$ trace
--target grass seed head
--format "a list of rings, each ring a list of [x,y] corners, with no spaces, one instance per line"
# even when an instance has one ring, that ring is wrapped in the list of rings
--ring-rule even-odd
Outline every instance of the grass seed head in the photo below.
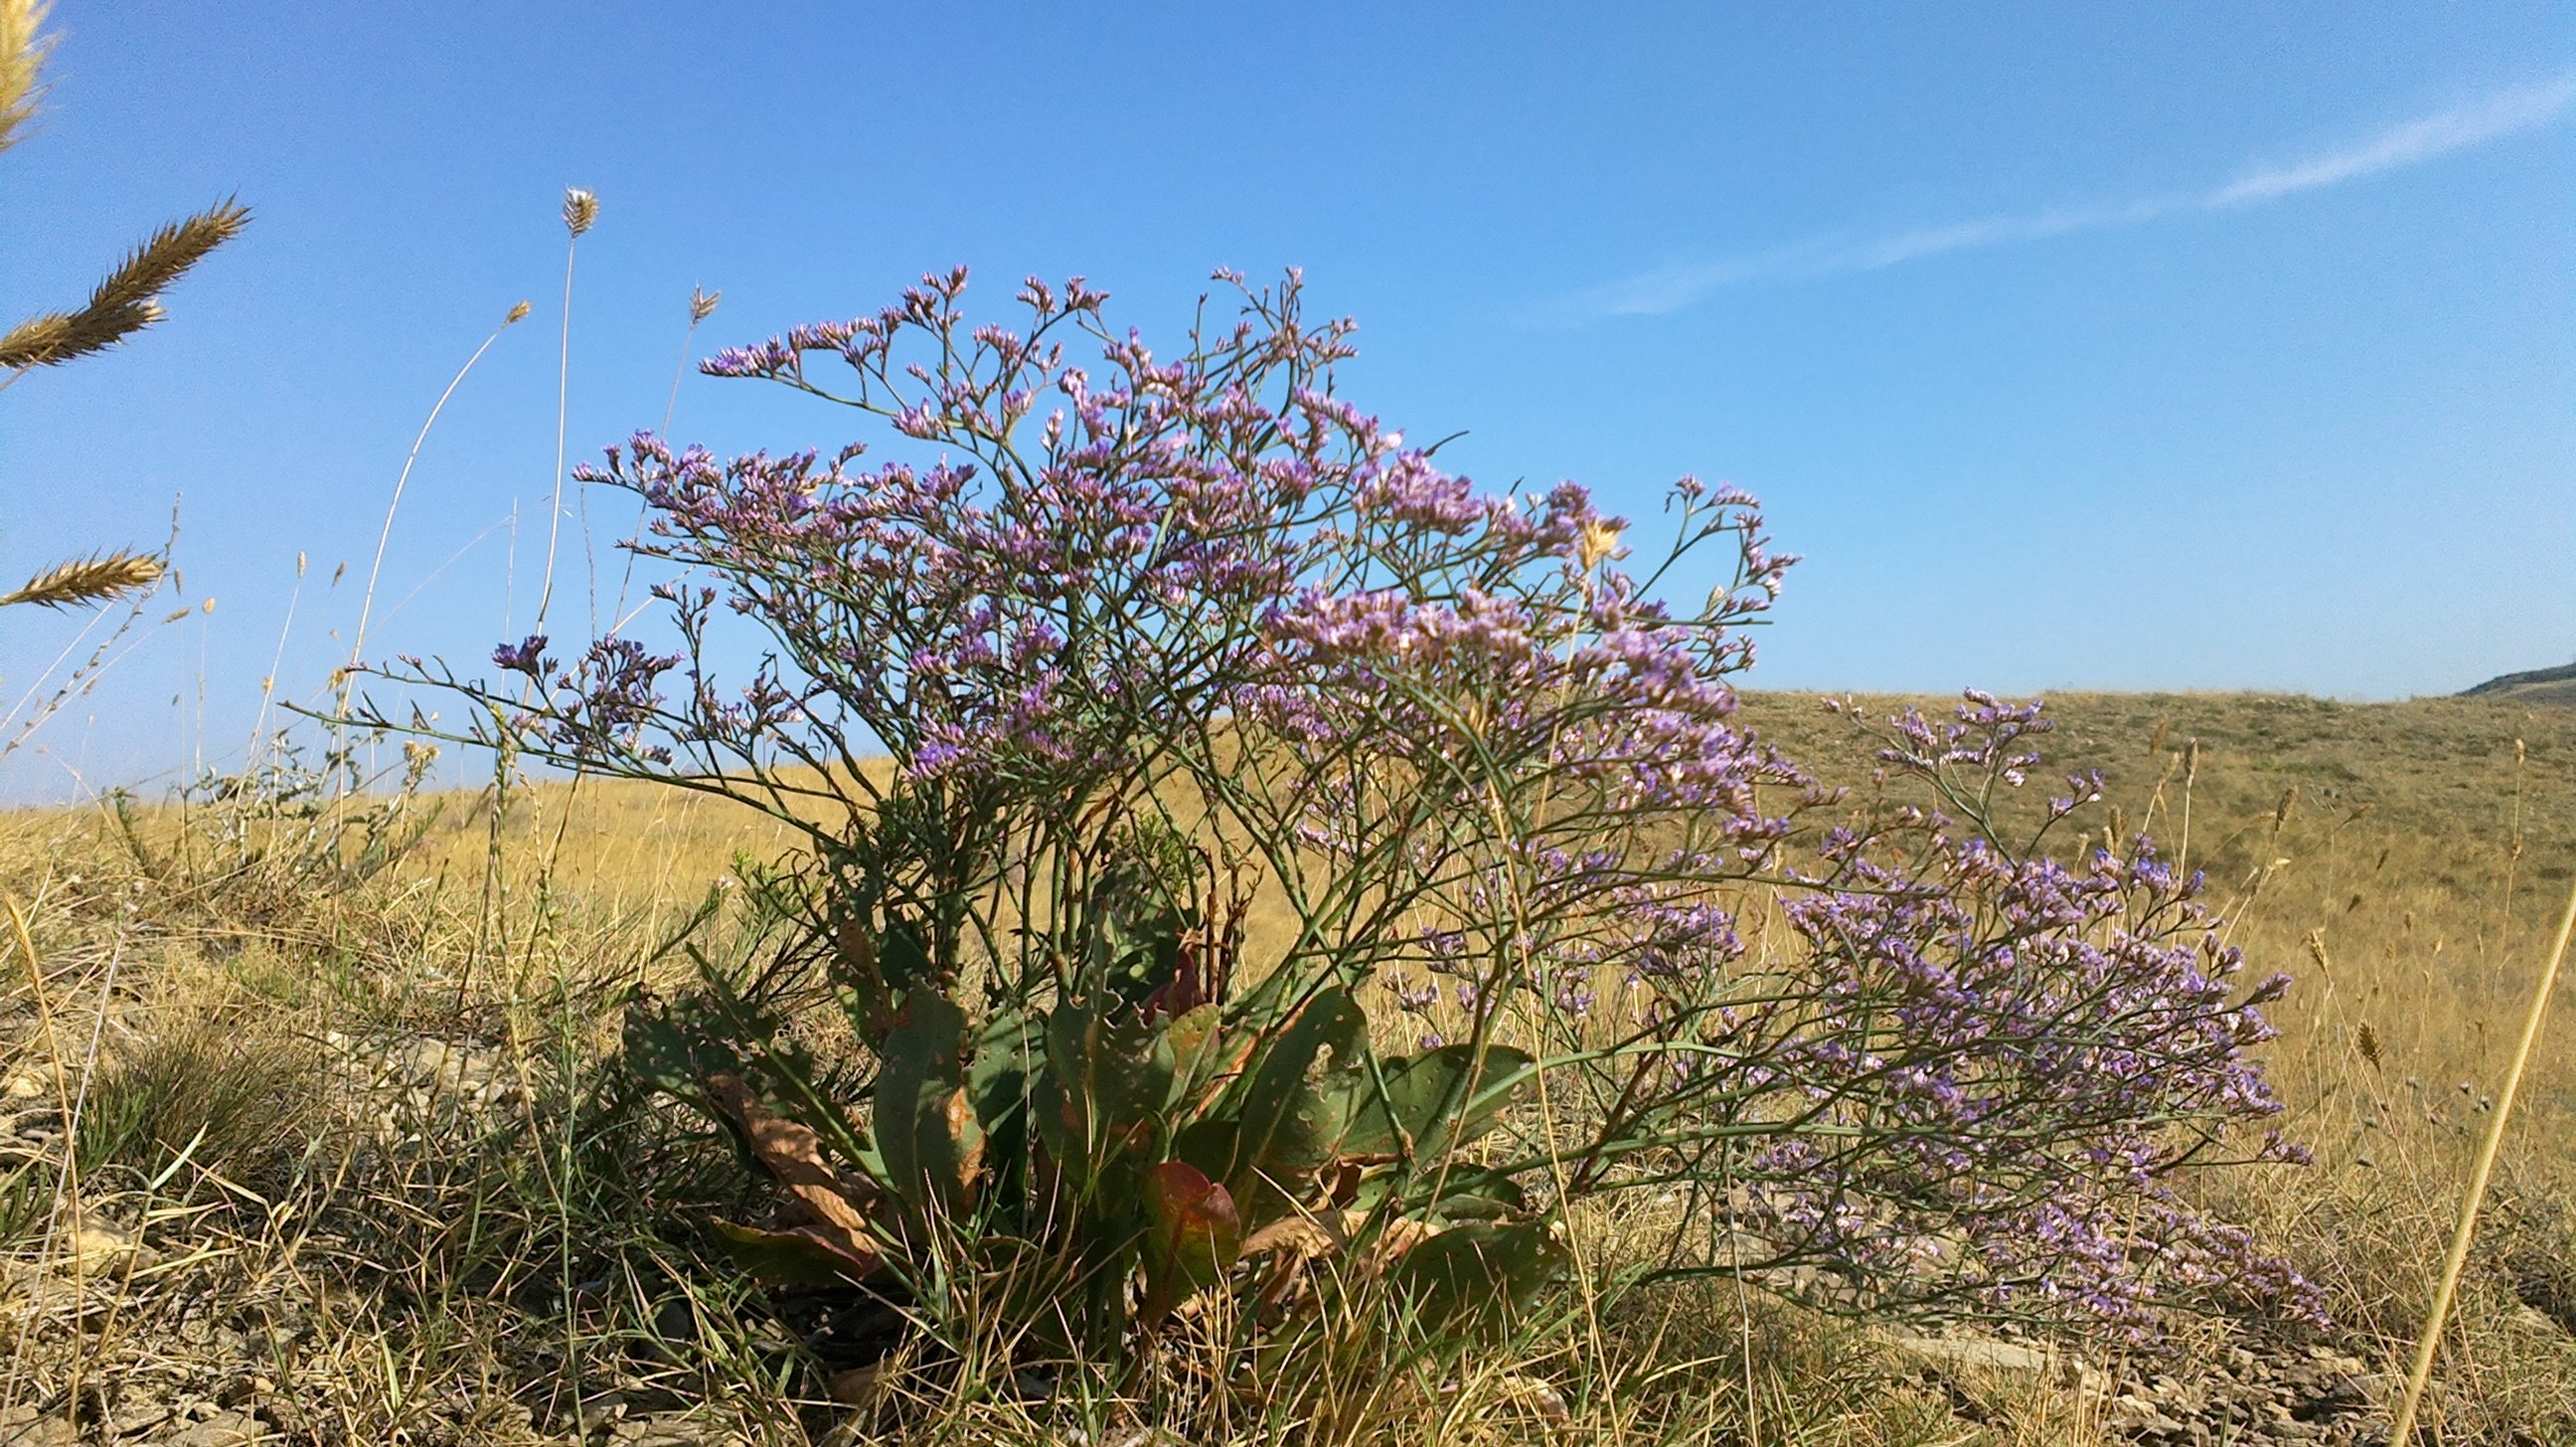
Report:
[[[12,143],[19,127],[32,116],[42,95],[40,73],[53,38],[39,34],[49,8],[43,0],[0,0],[0,150]]]
[[[159,558],[118,551],[66,562],[37,575],[21,587],[0,597],[0,606],[27,604],[56,608],[80,606],[108,601],[150,587],[162,577],[164,569]]]

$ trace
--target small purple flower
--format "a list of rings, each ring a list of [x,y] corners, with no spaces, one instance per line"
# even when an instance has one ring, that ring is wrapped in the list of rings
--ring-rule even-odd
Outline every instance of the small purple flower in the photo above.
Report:
[[[541,681],[552,668],[551,662],[542,657],[549,640],[545,634],[532,634],[516,645],[502,645],[495,648],[492,655],[495,665],[505,670],[520,673]]]

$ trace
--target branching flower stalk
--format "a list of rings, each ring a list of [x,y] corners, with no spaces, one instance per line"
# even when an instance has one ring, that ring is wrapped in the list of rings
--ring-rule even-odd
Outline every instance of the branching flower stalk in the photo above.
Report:
[[[1338,394],[1352,324],[1307,322],[1299,278],[1252,289],[1165,356],[1117,325],[1082,280],[1022,286],[1018,327],[966,322],[964,271],[926,278],[891,308],[717,354],[703,371],[782,384],[870,417],[884,435],[834,454],[717,456],[642,433],[575,477],[635,492],[652,516],[633,553],[662,569],[669,644],[612,633],[560,658],[542,628],[493,652],[498,682],[409,658],[389,674],[474,701],[461,741],[748,803],[802,838],[803,859],[761,890],[787,935],[748,975],[709,961],[706,990],[629,1026],[637,1069],[751,1134],[793,1122],[770,1166],[797,1202],[787,1228],[726,1226],[747,1262],[904,1282],[932,1319],[1029,1290],[1104,1350],[1197,1291],[1219,1292],[1247,1333],[1298,1329],[1293,1303],[1371,1283],[1421,1302],[1522,1302],[1566,1261],[1556,1234],[1578,1200],[1676,1193],[1690,1209],[1643,1275],[1744,1277],[1834,1309],[2148,1331],[2167,1307],[2256,1303],[2312,1314],[2315,1293],[2238,1227],[2203,1215],[2172,1188],[2195,1165],[2297,1157],[2260,1127],[2278,1108],[2252,1055],[2284,977],[2250,981],[2187,877],[2141,837],[2051,853],[2102,791],[2090,774],[2028,800],[2043,712],[1971,693],[1952,719],[1887,722],[1866,789],[1833,790],[1737,723],[1732,683],[1786,571],[1751,497],[1685,477],[1668,494],[1658,544],[1578,487],[1486,492]],[[846,1097],[780,1034],[781,988],[828,978],[877,1074],[863,1100]],[[1288,911],[1288,937],[1247,958],[1237,902],[1256,891]],[[1756,951],[1736,921],[1774,899],[1787,928]],[[1301,1251],[1350,1263],[1320,1277],[1293,1268]]]

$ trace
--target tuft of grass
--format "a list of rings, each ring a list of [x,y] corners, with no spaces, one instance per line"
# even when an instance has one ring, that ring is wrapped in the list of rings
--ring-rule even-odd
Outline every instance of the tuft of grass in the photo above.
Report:
[[[243,1185],[269,1180],[322,1133],[324,1100],[321,1066],[309,1050],[286,1041],[200,1023],[144,1037],[94,1075],[79,1115],[75,1149],[82,1176],[102,1179],[121,1172],[144,1181],[157,1180],[181,1163]]]
[[[16,1250],[34,1241],[44,1229],[51,1212],[53,1185],[52,1174],[40,1159],[21,1159],[0,1173],[0,1250]]]

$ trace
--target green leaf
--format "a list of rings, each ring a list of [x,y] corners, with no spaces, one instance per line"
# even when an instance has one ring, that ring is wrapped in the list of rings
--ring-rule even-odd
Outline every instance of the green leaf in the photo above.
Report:
[[[1157,857],[1166,846],[1177,846],[1177,838],[1167,837],[1159,844],[1132,837],[1111,846],[1114,851],[1140,851],[1116,860],[1101,871],[1089,890],[1088,946],[1075,996],[1087,999],[1115,998],[1131,1007],[1140,1006],[1177,977],[1189,921],[1176,895],[1175,880],[1184,867],[1179,857]]]
[[[1389,1274],[1390,1286],[1420,1313],[1426,1324],[1447,1331],[1479,1331],[1499,1328],[1567,1267],[1570,1256],[1543,1219],[1509,1223],[1474,1221],[1452,1225],[1405,1251]]]
[[[1044,1067],[1041,1031],[1025,1011],[1013,1005],[994,1014],[978,1037],[965,1075],[968,1097],[985,1134],[987,1165],[993,1170],[998,1188],[1014,1194],[1024,1178],[1030,1135],[1032,1105]]]
[[[875,1138],[890,1192],[917,1209],[958,1208],[981,1159],[983,1136],[963,1083],[965,1015],[953,1001],[925,988],[912,991],[903,1021],[886,1037],[875,1093]]]
[[[1086,1191],[1096,1192],[1114,1164],[1139,1165],[1160,1138],[1174,1076],[1168,1037],[1122,1003],[1101,1009],[1071,1000],[1054,1007],[1047,1020],[1045,1050],[1049,1071],[1048,1090],[1037,1095],[1038,1124],[1058,1162]]]
[[[935,978],[935,963],[925,941],[915,926],[899,917],[890,919],[877,946],[877,967],[884,980],[897,989],[908,989]]]
[[[1170,1020],[1164,1027],[1174,1063],[1176,1099],[1185,1100],[1203,1091],[1220,1074],[1229,1041],[1222,1022],[1222,1007],[1212,1002],[1197,1006]]]
[[[1347,1102],[1349,1125],[1339,1145],[1343,1154],[1410,1156],[1420,1170],[1433,1170],[1453,1152],[1473,1142],[1497,1125],[1517,1090],[1533,1076],[1536,1061],[1526,1052],[1509,1046],[1487,1045],[1481,1073],[1472,1081],[1465,1080],[1476,1058],[1473,1045],[1458,1044],[1384,1062],[1384,1096],[1364,1071],[1358,1075]],[[1443,1105],[1453,1106],[1446,1120],[1440,1117]]]
[[[685,998],[657,1006],[640,998],[629,1006],[622,1027],[624,1063],[640,1079],[667,1093],[691,1101],[703,1100],[703,1081],[717,1073],[742,1073],[742,1061],[733,1048],[711,1032],[705,1012]]]
[[[1228,1168],[1221,1174],[1249,1220],[1265,1222],[1293,1205],[1301,1183],[1331,1160],[1343,1126],[1338,1102],[1348,1094],[1347,1073],[1359,1070],[1366,1037],[1366,1016],[1346,992],[1334,987],[1318,993],[1257,1054],[1241,1096],[1241,1106]]]

